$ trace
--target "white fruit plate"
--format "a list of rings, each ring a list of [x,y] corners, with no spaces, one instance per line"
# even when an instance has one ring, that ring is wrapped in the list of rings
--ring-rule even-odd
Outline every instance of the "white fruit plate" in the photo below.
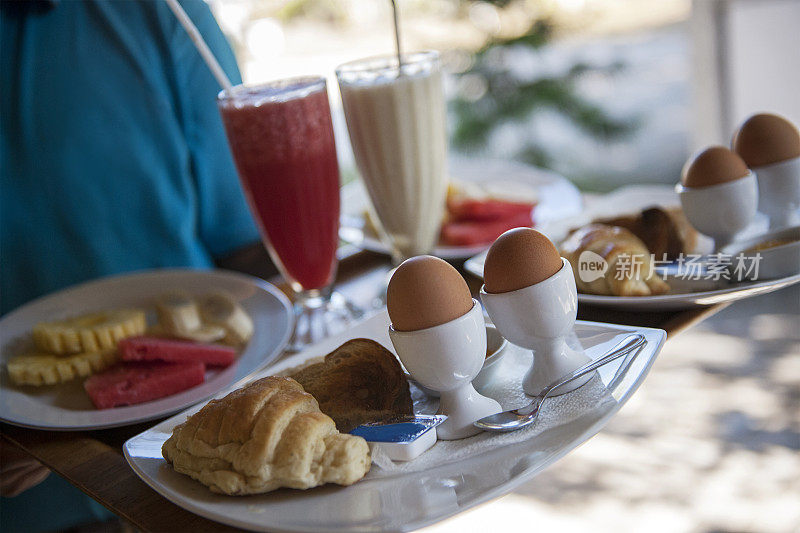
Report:
[[[35,300],[4,316],[0,322],[0,359],[3,363],[13,356],[32,349],[31,330],[36,323],[104,309],[138,307],[152,311],[154,299],[165,292],[178,290],[199,295],[216,290],[226,291],[243,306],[253,319],[255,327],[254,335],[234,364],[223,370],[207,370],[205,383],[165,398],[136,405],[102,410],[95,409],[83,388],[81,378],[63,384],[40,386],[17,386],[12,384],[4,365],[0,379],[0,420],[18,426],[54,430],[82,430],[118,427],[163,417],[195,404],[232,385],[276,358],[287,343],[293,324],[291,305],[281,291],[263,280],[237,273],[222,271],[176,270],[157,270],[101,279],[72,287]]]
[[[488,500],[501,496],[537,474],[601,430],[644,380],[666,337],[663,330],[585,322],[577,322],[572,340],[581,344],[592,358],[598,358],[630,333],[636,332],[645,335],[647,344],[637,355],[616,361],[600,369],[591,381],[575,391],[545,402],[539,419],[533,427],[503,435],[485,433],[459,441],[442,441],[410,463],[380,462],[381,467],[375,464],[364,479],[347,488],[331,485],[303,491],[285,489],[262,495],[239,497],[215,494],[199,483],[175,471],[161,456],[161,447],[175,426],[200,409],[199,405],[169,419],[127,441],[123,449],[129,464],[146,483],[175,504],[204,517],[233,526],[256,531],[354,532],[359,531],[408,531],[439,521]],[[254,374],[252,379],[283,372],[329,352],[347,340],[362,337],[371,338],[391,349],[387,331],[389,320],[385,310],[348,331]],[[527,402],[521,391],[521,377],[530,362],[530,353],[509,344],[494,382],[483,387],[482,392],[499,400],[505,409]],[[416,412],[430,412],[436,408],[436,402],[411,386]]]
[[[516,197],[522,200],[535,200],[534,219],[537,225],[546,224],[579,213],[582,206],[581,194],[570,181],[554,172],[510,160],[453,157],[449,161],[449,174],[459,183],[478,185],[485,191],[498,193],[508,197]],[[342,210],[340,238],[361,248],[379,253],[390,254],[390,247],[368,228],[364,215],[370,200],[362,180],[355,180],[342,188]],[[468,258],[488,248],[488,244],[464,246],[451,246],[439,243],[431,253],[435,256],[449,260]]]

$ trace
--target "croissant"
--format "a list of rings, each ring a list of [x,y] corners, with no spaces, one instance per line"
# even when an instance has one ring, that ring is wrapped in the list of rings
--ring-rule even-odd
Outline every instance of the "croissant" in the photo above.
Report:
[[[338,432],[332,419],[320,411],[316,400],[291,378],[266,377],[237,390],[218,400],[213,400],[177,427],[161,448],[163,456],[178,472],[188,475],[206,485],[214,492],[235,495],[264,493],[283,487],[305,489],[328,483],[350,485],[362,478],[369,471],[371,462],[368,445],[363,438]]]
[[[570,262],[575,274],[577,288],[579,292],[592,294],[622,296],[647,296],[668,293],[669,285],[653,273],[652,258],[650,252],[641,240],[625,228],[600,224],[590,224],[573,232],[561,245],[561,253]],[[587,263],[593,260],[601,260],[605,261],[605,270],[600,270],[597,266],[588,269]]]
[[[642,240],[652,254],[658,258],[664,257],[669,260],[676,260],[682,254],[691,253],[697,246],[697,233],[688,221],[680,207],[664,208],[656,206],[652,206],[638,213],[611,218],[595,220],[594,223],[621,227],[627,229]]]

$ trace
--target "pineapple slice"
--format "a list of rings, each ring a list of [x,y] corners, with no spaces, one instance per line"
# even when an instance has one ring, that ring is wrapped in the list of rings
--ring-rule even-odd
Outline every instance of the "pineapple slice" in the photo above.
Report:
[[[103,370],[118,360],[115,348],[92,352],[85,352],[63,356],[54,355],[49,353],[30,353],[13,357],[7,363],[7,367],[11,380],[18,385],[50,385],[69,381],[77,377],[84,377]]]
[[[86,314],[60,321],[38,323],[33,329],[33,337],[36,347],[40,350],[54,354],[65,354],[103,351],[115,348],[118,341],[127,337],[144,333],[146,326],[145,311],[138,309],[119,309]]]

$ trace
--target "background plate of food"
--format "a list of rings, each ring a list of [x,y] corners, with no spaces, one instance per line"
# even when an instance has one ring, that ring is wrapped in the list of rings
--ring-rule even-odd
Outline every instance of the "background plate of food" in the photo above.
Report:
[[[542,224],[537,228],[559,246],[561,254],[572,263],[576,278],[579,302],[588,305],[654,311],[676,310],[737,300],[773,291],[800,282],[800,272],[770,278],[750,279],[756,265],[746,256],[739,260],[733,255],[709,258],[713,242],[692,228],[681,211],[679,198],[671,186],[630,186],[607,195],[586,199],[586,208],[578,215]],[[766,229],[766,221],[762,216],[740,235],[737,242],[749,242]],[[465,262],[465,270],[482,278],[486,253],[481,253]]]
[[[514,227],[544,224],[579,213],[582,205],[581,194],[572,183],[556,173],[516,162],[503,160],[452,158],[449,163],[449,173],[452,178],[448,191],[445,219],[442,223],[439,245],[433,250],[433,255],[446,259],[463,259],[483,251],[503,232]],[[342,219],[340,233],[342,239],[368,250],[389,254],[389,248],[380,238],[366,191],[361,181],[357,180],[342,188]]]
[[[405,380],[388,335],[389,317],[385,310],[343,333],[253,374],[250,383],[233,394],[221,393],[205,406],[195,406],[128,440],[122,448],[130,465],[144,481],[167,499],[196,514],[236,527],[260,531],[409,531],[431,524],[506,493],[537,474],[601,430],[643,382],[667,335],[661,330],[578,321],[570,342],[581,346],[591,358],[596,359],[632,333],[639,333],[648,341],[639,353],[601,367],[591,380],[577,390],[547,401],[535,425],[507,434],[482,433],[467,439],[440,441],[411,461],[392,461],[373,452],[370,458],[360,437],[338,432],[370,419],[372,415],[430,414],[436,410],[439,402]],[[498,400],[504,408],[529,402],[521,389],[522,376],[531,363],[531,353],[509,344],[492,378],[481,387],[481,392]],[[320,415],[316,402],[281,375],[293,377],[320,402],[318,408],[332,419]],[[251,398],[243,392],[263,389]],[[243,407],[257,404],[258,410]]]
[[[235,383],[277,357],[287,342],[292,328],[291,306],[287,298],[274,286],[259,279],[233,272],[179,269],[148,271],[87,282],[34,300],[0,319],[0,354],[3,370],[0,380],[0,420],[20,426],[54,430],[98,429],[126,425],[166,416],[194,404]]]

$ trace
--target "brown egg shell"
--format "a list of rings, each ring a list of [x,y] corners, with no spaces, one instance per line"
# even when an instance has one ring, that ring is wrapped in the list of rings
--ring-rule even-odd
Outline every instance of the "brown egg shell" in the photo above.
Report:
[[[722,184],[748,176],[750,172],[743,159],[734,152],[724,146],[711,146],[701,151],[689,159],[684,167],[682,175],[682,184],[687,187],[698,188]]]
[[[484,265],[484,274],[485,290],[490,293],[501,293],[513,291],[533,285],[550,277],[559,271],[564,264],[556,247],[545,235],[531,228],[516,228],[503,233],[489,249]]]
[[[398,331],[415,331],[441,325],[462,316],[473,308],[473,300],[467,283],[457,270],[446,262],[438,258],[430,256],[417,256],[402,263],[393,274],[387,289],[387,307],[393,328]]]
[[[773,164],[795,158],[800,156],[800,133],[795,125],[785,118],[778,115],[762,113],[751,116],[744,122],[735,135],[732,145],[735,151],[745,162],[751,168]]]

